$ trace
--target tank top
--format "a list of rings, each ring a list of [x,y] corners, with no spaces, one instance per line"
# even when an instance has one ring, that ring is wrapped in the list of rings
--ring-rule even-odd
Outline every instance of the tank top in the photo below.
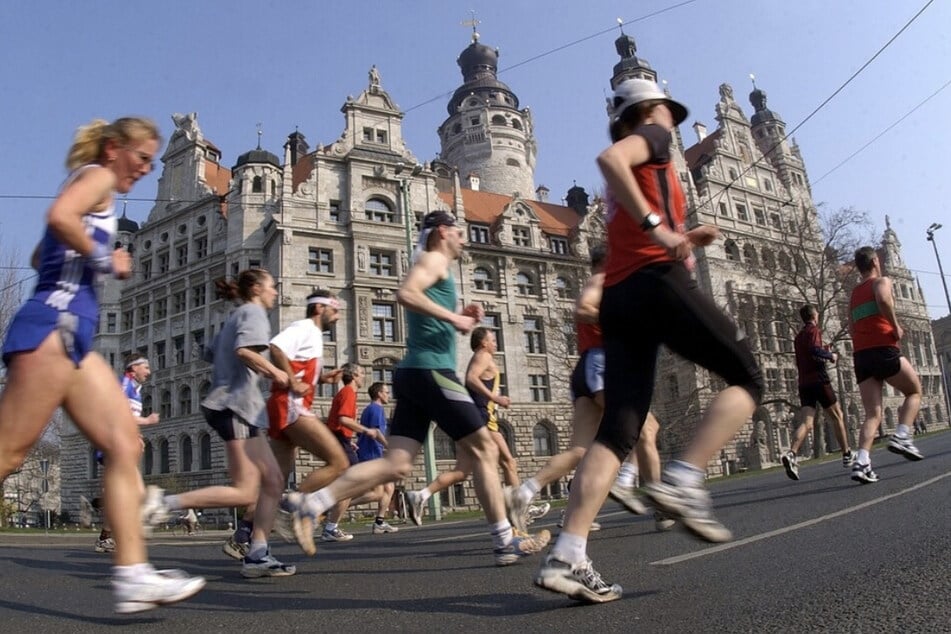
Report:
[[[855,351],[878,347],[897,347],[896,331],[894,327],[881,313],[875,298],[873,286],[876,278],[870,278],[857,286],[852,292],[850,302],[851,327],[852,331],[853,347]]]
[[[478,392],[467,387],[469,394],[478,408],[487,412],[487,424],[492,425],[497,423],[497,404]],[[488,379],[480,379],[485,387],[493,394],[497,392],[500,380],[500,374],[496,372],[495,377]]]
[[[406,311],[408,337],[407,353],[399,367],[406,368],[439,369],[454,369],[456,365],[456,335],[454,327],[448,322],[413,311]],[[450,311],[456,311],[457,300],[454,279],[451,272],[446,278],[438,281],[425,291],[425,295],[438,305]]]
[[[39,258],[39,278],[32,297],[60,311],[64,311],[90,319],[98,319],[98,301],[95,287],[99,274],[88,262],[86,258],[60,241],[47,226],[40,245]],[[87,234],[98,244],[110,246],[115,235],[117,223],[114,213],[114,203],[110,202],[109,207],[103,211],[86,214],[81,219]],[[60,191],[66,188],[83,171],[98,164],[90,164],[79,167],[69,174]]]
[[[576,322],[578,353],[580,355],[590,349],[603,347],[601,327],[597,324]]]

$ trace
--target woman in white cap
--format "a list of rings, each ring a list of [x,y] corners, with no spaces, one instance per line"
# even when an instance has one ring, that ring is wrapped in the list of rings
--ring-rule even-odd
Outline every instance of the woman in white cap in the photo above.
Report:
[[[598,435],[577,471],[570,494],[562,533],[536,576],[538,586],[587,602],[607,602],[621,597],[621,586],[604,582],[586,555],[588,529],[609,492],[622,460],[636,443],[651,403],[658,349],[661,344],[722,377],[729,386],[714,398],[688,450],[665,470],[660,482],[650,482],[644,490],[658,509],[682,521],[684,527],[702,539],[714,542],[728,541],[732,534],[712,516],[710,496],[703,486],[706,464],[747,420],[762,397],[762,376],[750,349],[735,325],[691,279],[692,249],[710,244],[719,234],[713,227],[685,228],[685,199],[670,155],[671,131],[687,117],[687,110],[650,81],[630,78],[617,86],[610,130],[613,143],[597,159],[608,186],[607,207],[608,254],[600,313],[605,353],[605,408]]]

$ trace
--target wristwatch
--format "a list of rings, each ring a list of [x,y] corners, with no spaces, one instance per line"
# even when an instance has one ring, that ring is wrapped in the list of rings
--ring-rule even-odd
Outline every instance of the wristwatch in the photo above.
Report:
[[[648,233],[660,225],[662,221],[659,215],[653,213],[649,213],[644,219],[641,224],[641,229]]]

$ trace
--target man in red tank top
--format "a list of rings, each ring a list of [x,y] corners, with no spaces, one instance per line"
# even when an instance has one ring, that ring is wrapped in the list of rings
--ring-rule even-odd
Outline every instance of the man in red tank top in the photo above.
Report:
[[[858,456],[852,470],[852,479],[861,483],[877,483],[878,477],[871,468],[870,452],[882,419],[883,382],[887,382],[902,393],[905,399],[899,410],[899,423],[887,446],[888,450],[912,460],[921,460],[923,456],[911,440],[911,432],[920,407],[921,387],[917,373],[906,358],[902,356],[899,346],[903,331],[897,320],[891,281],[882,274],[880,261],[874,249],[866,245],[855,252],[855,264],[861,276],[861,281],[851,294],[850,307],[850,321],[854,353],[854,368],[865,412],[865,419],[860,431]]]

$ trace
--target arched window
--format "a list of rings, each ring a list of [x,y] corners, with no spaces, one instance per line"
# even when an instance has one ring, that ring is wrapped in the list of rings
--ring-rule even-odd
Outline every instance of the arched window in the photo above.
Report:
[[[205,399],[209,392],[211,387],[211,383],[206,380],[199,386],[198,396],[199,398],[199,402]]]
[[[740,256],[738,247],[735,242],[731,239],[726,241],[725,245],[726,259],[732,261],[740,261]]]
[[[187,436],[183,436],[180,440],[179,454],[180,456],[180,471],[185,472],[190,472],[192,469],[192,442],[191,438]]]
[[[270,182],[271,187],[269,192],[273,195],[275,195],[277,190],[277,183],[276,179],[271,179]]]
[[[372,198],[366,201],[365,207],[366,219],[370,221],[376,222],[395,223],[395,214],[393,209],[387,201],[379,198]]]
[[[792,260],[788,253],[781,251],[778,257],[778,264],[780,269],[786,272],[792,272]]]
[[[517,456],[514,443],[514,432],[508,421],[504,419],[499,419],[498,422],[499,431],[502,435],[513,457]]]
[[[515,129],[521,130],[522,126],[519,120],[517,119],[512,119],[512,127]]]
[[[776,270],[776,260],[774,255],[771,250],[764,248],[761,254],[762,264],[767,274]]]
[[[458,134],[462,132],[462,127],[460,123],[456,123],[453,127],[454,128],[452,130],[453,134]]]
[[[491,120],[492,124],[506,126],[507,122],[504,116],[498,114],[493,116]]]
[[[737,173],[735,169],[733,168],[729,168],[728,172],[730,180],[736,180],[737,178]]]
[[[167,439],[162,438],[159,445],[160,457],[160,473],[165,474],[170,472],[170,464],[169,443]]]
[[[142,466],[143,475],[151,475],[154,467],[153,445],[150,440],[145,440],[144,442]]]
[[[142,409],[142,415],[147,416],[152,413],[153,409],[153,399],[151,394],[143,394]]]
[[[520,162],[516,159],[512,158],[508,158],[507,160],[506,158],[506,164],[507,166],[516,167],[516,168],[520,167]]]
[[[566,278],[559,276],[554,280],[554,290],[557,297],[563,299],[567,299],[571,297],[572,291],[570,283]]]
[[[179,388],[179,414],[183,416],[188,415],[192,413],[192,395],[191,388],[186,385]]]
[[[752,244],[748,243],[743,247],[743,258],[746,263],[754,266],[758,265],[757,253],[755,248]]]
[[[554,456],[557,443],[556,437],[552,425],[547,421],[541,421],[534,426],[532,434],[533,440],[533,452],[535,456]]]
[[[537,295],[537,289],[534,278],[529,274],[520,270],[516,276],[516,290],[518,295]]]
[[[211,440],[211,436],[207,433],[203,433],[199,438],[199,470],[210,470],[212,467]]]
[[[160,417],[164,419],[172,418],[172,398],[170,390],[164,390],[161,395],[160,408]]]
[[[473,272],[473,281],[476,290],[487,291],[495,291],[494,277],[489,270],[483,267],[476,267]]]
[[[254,176],[252,183],[252,193],[263,193],[263,182],[261,176]]]

